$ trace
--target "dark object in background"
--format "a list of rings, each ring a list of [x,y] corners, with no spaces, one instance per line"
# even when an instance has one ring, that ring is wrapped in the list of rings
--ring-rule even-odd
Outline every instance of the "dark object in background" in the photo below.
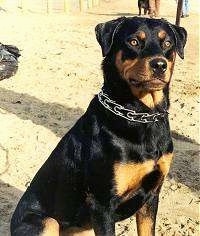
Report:
[[[6,79],[11,77],[12,76],[16,74],[18,67],[18,58],[20,55],[19,50],[16,46],[10,45],[5,45],[1,43],[0,44],[0,80]]]
[[[141,12],[143,7],[144,10],[144,15],[148,14],[146,13],[149,12],[149,0],[138,0],[138,4],[139,14],[140,15],[143,13]]]

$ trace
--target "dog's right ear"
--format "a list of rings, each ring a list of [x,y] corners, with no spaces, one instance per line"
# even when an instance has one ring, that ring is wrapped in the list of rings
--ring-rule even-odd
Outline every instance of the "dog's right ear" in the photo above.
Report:
[[[96,26],[95,29],[96,36],[97,40],[99,43],[102,49],[102,54],[104,58],[110,51],[113,44],[113,40],[115,35],[118,31],[123,22],[125,21],[126,17],[122,17],[115,20],[112,20],[105,23],[101,23]]]

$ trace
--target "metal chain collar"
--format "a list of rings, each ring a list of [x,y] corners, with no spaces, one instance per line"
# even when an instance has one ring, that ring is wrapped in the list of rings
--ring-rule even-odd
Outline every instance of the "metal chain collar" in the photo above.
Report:
[[[121,117],[127,120],[140,123],[148,123],[157,122],[158,120],[158,118],[160,118],[164,117],[166,113],[168,114],[167,110],[162,113],[159,113],[159,112],[151,114],[147,113],[137,113],[137,112],[133,110],[127,109],[121,105],[110,99],[108,95],[106,94],[101,90],[98,95],[98,99],[99,101],[105,108],[109,110],[116,115]]]

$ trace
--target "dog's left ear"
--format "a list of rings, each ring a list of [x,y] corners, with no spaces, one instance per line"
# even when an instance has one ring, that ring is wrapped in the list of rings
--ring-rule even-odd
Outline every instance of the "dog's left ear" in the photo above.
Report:
[[[174,34],[175,40],[175,42],[176,50],[179,56],[183,59],[184,59],[184,49],[187,39],[187,31],[182,27],[181,27],[174,25],[170,24],[170,28],[171,28]]]
[[[105,23],[101,23],[96,26],[95,29],[96,36],[97,40],[99,43],[102,49],[102,53],[104,58],[110,51],[113,44],[114,37],[115,35],[118,31],[123,22],[125,21],[126,17],[122,17],[115,20],[112,20]]]

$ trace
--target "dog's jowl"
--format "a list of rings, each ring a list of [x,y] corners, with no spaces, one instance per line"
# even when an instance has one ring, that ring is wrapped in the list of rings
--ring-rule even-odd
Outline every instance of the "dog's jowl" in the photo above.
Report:
[[[131,216],[136,213],[138,235],[143,236],[155,235],[155,225],[159,194],[163,182],[169,170],[173,155],[173,146],[168,119],[169,97],[169,84],[171,79],[176,53],[183,59],[187,33],[183,28],[175,26],[164,20],[141,18],[122,18],[99,24],[95,28],[97,40],[101,46],[103,57],[102,68],[104,75],[104,82],[102,90],[94,97],[85,113],[61,140],[50,156],[35,176],[31,183],[18,204],[11,221],[11,236],[60,235],[84,235],[115,236],[115,222]]]

